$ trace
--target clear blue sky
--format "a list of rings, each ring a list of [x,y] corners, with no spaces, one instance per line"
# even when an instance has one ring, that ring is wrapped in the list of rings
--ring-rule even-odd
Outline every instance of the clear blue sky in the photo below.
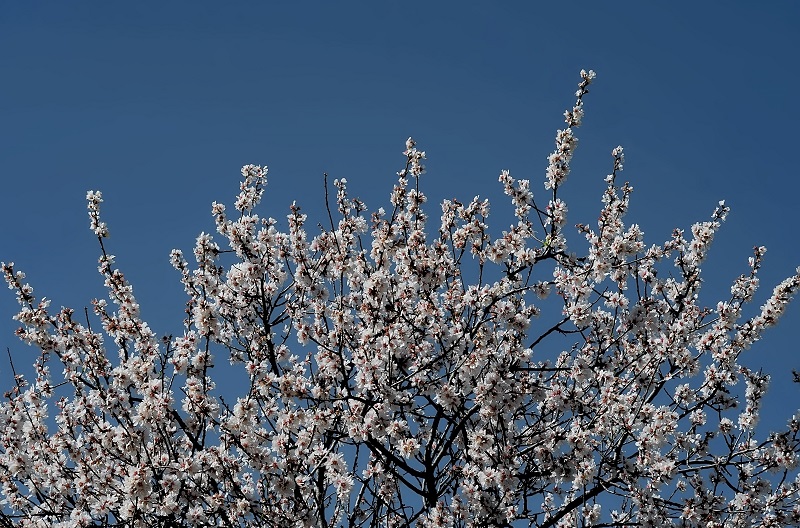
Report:
[[[198,2],[4,2],[0,7],[0,168],[3,180],[0,258],[25,270],[37,293],[79,310],[104,291],[95,265],[99,247],[89,230],[84,200],[87,189],[103,190],[110,249],[134,285],[145,316],[158,333],[180,333],[184,296],[167,256],[174,246],[189,251],[198,232],[214,230],[209,213],[211,201],[232,202],[243,163],[269,164],[271,176],[263,215],[284,218],[290,201],[297,200],[314,219],[322,220],[322,172],[349,179],[351,190],[373,208],[385,205],[407,136],[413,135],[430,159],[423,186],[433,203],[444,197],[467,200],[476,194],[492,198],[497,216],[505,203],[496,178],[502,168],[532,181],[542,197],[545,164],[564,110],[571,106],[580,68],[593,68],[599,75],[586,100],[586,115],[566,192],[571,223],[596,221],[603,178],[611,167],[610,149],[621,143],[626,149],[626,177],[636,187],[630,220],[642,224],[650,243],[666,240],[672,229],[706,219],[721,198],[734,208],[705,268],[708,294],[725,294],[732,279],[744,270],[754,244],[768,246],[760,300],[800,263],[797,233],[798,65],[800,6],[797,2],[569,2]],[[774,331],[753,349],[746,363],[764,366],[775,378],[764,420],[791,415],[800,389],[790,383],[790,368],[800,368],[797,343],[800,309],[796,305]],[[26,348],[13,337],[15,305],[12,292],[0,295],[0,343],[25,364]],[[0,359],[0,380],[10,384],[7,363]]]

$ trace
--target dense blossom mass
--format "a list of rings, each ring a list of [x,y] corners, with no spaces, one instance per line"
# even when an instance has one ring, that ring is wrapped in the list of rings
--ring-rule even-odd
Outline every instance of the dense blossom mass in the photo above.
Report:
[[[188,296],[182,334],[159,338],[141,316],[133,290],[107,250],[108,228],[100,217],[101,193],[87,194],[91,227],[101,246],[99,266],[109,297],[92,302],[92,311],[52,310],[10,263],[1,267],[20,304],[18,337],[40,351],[31,380],[20,375],[0,406],[0,525],[26,527],[365,527],[636,526],[735,527],[800,525],[800,481],[797,476],[800,420],[791,419],[786,429],[758,439],[754,430],[768,378],[737,363],[740,357],[780,316],[800,284],[800,273],[781,282],[754,317],[743,317],[743,306],[754,298],[765,248],[758,247],[727,298],[710,306],[700,305],[701,266],[729,208],[721,201],[709,220],[676,231],[662,244],[646,244],[640,226],[623,222],[633,188],[618,179],[624,163],[623,147],[615,148],[597,225],[578,225],[579,241],[567,244],[568,207],[558,192],[567,180],[593,72],[582,72],[575,106],[567,112],[546,169],[545,203],[536,202],[530,183],[503,171],[498,178],[514,210],[515,222],[499,234],[488,227],[489,201],[443,201],[440,220],[432,223],[422,190],[425,155],[409,137],[389,205],[369,214],[365,204],[349,196],[344,178],[333,181],[336,196],[328,201],[327,227],[312,228],[298,205],[291,205],[286,224],[255,213],[266,184],[266,167],[245,165],[233,211],[218,202],[211,205],[218,238],[202,232],[189,259],[176,249],[170,257]],[[227,361],[248,384],[218,388],[214,374]]]

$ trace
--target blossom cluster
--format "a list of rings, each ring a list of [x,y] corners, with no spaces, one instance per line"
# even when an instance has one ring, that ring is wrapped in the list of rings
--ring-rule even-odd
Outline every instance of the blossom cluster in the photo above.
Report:
[[[743,308],[754,299],[765,249],[758,246],[728,298],[709,306],[701,303],[701,266],[729,210],[721,201],[709,218],[659,244],[646,245],[641,227],[624,222],[633,188],[618,180],[624,164],[623,148],[616,146],[597,224],[577,226],[587,245],[581,255],[567,251],[567,203],[558,195],[577,144],[574,132],[584,117],[583,99],[596,74],[582,70],[576,104],[564,114],[568,128],[559,131],[545,173],[546,203],[537,204],[531,184],[503,170],[498,178],[514,209],[515,222],[499,234],[489,227],[490,202],[444,200],[438,225],[430,225],[420,184],[425,155],[409,137],[388,208],[368,214],[365,204],[349,196],[346,179],[335,179],[335,203],[328,203],[328,225],[314,234],[301,207],[292,203],[283,230],[280,221],[257,213],[267,179],[267,167],[245,165],[233,217],[221,202],[211,205],[216,234],[200,233],[189,259],[178,249],[170,257],[187,295],[184,328],[161,339],[142,318],[133,288],[106,249],[108,231],[100,216],[101,193],[87,194],[91,228],[101,248],[98,268],[108,292],[81,321],[69,307],[54,312],[10,262],[1,269],[20,306],[18,337],[39,350],[33,380],[19,375],[0,406],[0,525],[27,527],[280,527],[685,526],[800,526],[800,417],[790,420],[786,429],[759,440],[754,429],[769,376],[744,368],[738,360],[780,316],[800,286],[800,272],[777,285],[756,315],[745,318]],[[218,387],[220,363],[227,361],[245,381],[241,387]]]

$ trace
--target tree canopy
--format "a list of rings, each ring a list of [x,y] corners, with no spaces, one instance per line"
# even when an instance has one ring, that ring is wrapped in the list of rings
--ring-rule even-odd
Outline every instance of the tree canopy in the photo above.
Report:
[[[530,183],[502,170],[499,178],[516,220],[500,233],[488,227],[489,200],[444,200],[436,223],[429,216],[424,192],[425,155],[409,137],[388,206],[373,211],[349,195],[345,179],[334,180],[325,223],[314,230],[298,204],[291,204],[286,226],[257,212],[267,180],[267,167],[246,165],[232,211],[216,201],[211,207],[218,236],[199,234],[191,262],[177,249],[170,255],[187,295],[183,335],[159,337],[142,318],[133,289],[115,263],[100,214],[101,192],[87,193],[90,222],[100,248],[99,268],[109,295],[84,311],[51,309],[10,262],[1,267],[20,305],[18,337],[40,351],[32,380],[20,375],[0,406],[0,525],[28,527],[476,526],[800,526],[797,466],[799,419],[791,418],[785,429],[758,439],[755,427],[769,376],[742,366],[739,359],[781,315],[800,284],[800,272],[778,284],[755,316],[743,317],[743,307],[753,299],[765,249],[758,246],[727,297],[710,306],[700,302],[701,266],[730,209],[720,201],[709,218],[659,243],[645,243],[641,227],[624,221],[633,187],[619,179],[625,161],[622,147],[614,148],[597,223],[568,228],[568,207],[558,193],[567,180],[593,72],[582,71],[575,104],[567,112],[546,169],[544,200],[536,200]],[[221,395],[215,374],[228,361],[248,379],[232,402]]]

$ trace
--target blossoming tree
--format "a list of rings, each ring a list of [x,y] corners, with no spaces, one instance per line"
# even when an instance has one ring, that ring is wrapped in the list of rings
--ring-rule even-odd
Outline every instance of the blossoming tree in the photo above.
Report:
[[[739,365],[738,358],[777,320],[800,285],[800,273],[780,283],[755,317],[744,318],[741,308],[753,298],[765,248],[757,248],[725,300],[709,307],[699,304],[700,267],[728,209],[721,201],[709,220],[694,224],[688,234],[677,228],[667,242],[648,246],[638,225],[623,223],[632,188],[617,181],[625,158],[617,146],[596,226],[577,226],[587,242],[566,243],[567,206],[558,195],[569,173],[586,94],[595,74],[585,70],[546,170],[546,204],[537,203],[529,183],[502,172],[499,177],[517,220],[498,236],[487,226],[488,201],[443,201],[440,221],[431,226],[420,185],[425,155],[409,138],[389,207],[369,214],[363,203],[348,196],[345,180],[335,180],[336,200],[328,205],[329,226],[311,234],[299,206],[291,205],[287,231],[255,212],[266,183],[266,168],[246,165],[233,212],[217,202],[211,208],[222,244],[203,232],[197,240],[191,265],[177,249],[170,257],[188,296],[184,333],[160,339],[142,318],[132,288],[107,251],[99,191],[87,193],[91,227],[100,242],[99,266],[109,297],[93,301],[93,315],[64,308],[56,312],[36,296],[12,264],[2,264],[6,280],[20,304],[18,337],[40,350],[33,380],[20,375],[0,406],[0,525],[21,527],[492,526],[800,526],[800,485],[796,475],[800,421],[792,419],[785,430],[758,440],[754,428],[768,377]],[[249,381],[233,401],[214,385],[215,363],[230,361]],[[554,308],[548,322],[537,314]]]

